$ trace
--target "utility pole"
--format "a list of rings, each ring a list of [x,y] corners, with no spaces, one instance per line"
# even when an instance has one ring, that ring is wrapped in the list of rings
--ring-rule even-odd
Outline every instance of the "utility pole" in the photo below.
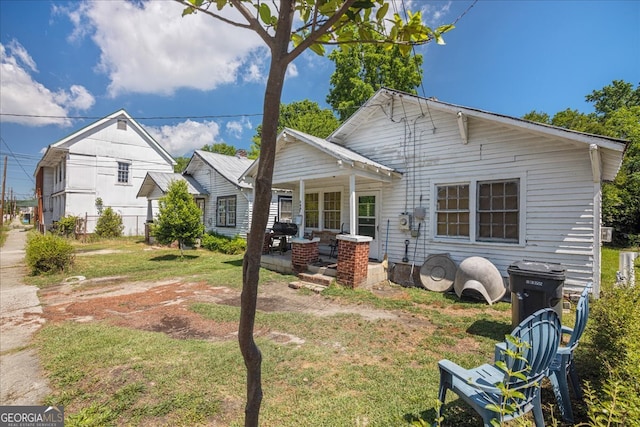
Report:
[[[2,184],[2,190],[0,213],[0,227],[2,227],[4,222],[5,197],[5,188],[6,178],[7,164],[8,156],[5,156],[4,163],[4,168]]]

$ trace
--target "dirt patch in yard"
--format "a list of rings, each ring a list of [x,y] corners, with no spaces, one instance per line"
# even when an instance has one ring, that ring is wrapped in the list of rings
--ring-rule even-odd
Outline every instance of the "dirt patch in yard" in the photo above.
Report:
[[[240,291],[220,286],[211,286],[203,282],[185,282],[168,280],[163,282],[139,282],[129,283],[119,277],[110,281],[91,282],[83,281],[61,284],[40,291],[40,299],[44,307],[44,315],[49,322],[72,320],[80,322],[107,321],[114,325],[164,333],[176,339],[196,338],[215,341],[237,338],[237,322],[224,322],[209,320],[189,309],[191,304],[199,302],[213,303],[235,306],[240,306]],[[433,327],[429,322],[416,316],[373,308],[361,305],[345,305],[334,302],[320,295],[302,292],[289,288],[285,282],[271,282],[260,286],[257,309],[267,312],[297,312],[320,316],[329,316],[337,314],[358,314],[368,321],[385,320],[397,320],[419,329],[421,334]],[[255,335],[261,335],[281,344],[300,342],[298,338],[275,331],[257,330]]]

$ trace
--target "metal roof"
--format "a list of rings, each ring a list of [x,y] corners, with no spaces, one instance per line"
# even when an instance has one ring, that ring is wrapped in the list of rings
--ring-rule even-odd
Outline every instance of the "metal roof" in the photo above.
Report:
[[[245,157],[232,156],[200,150],[195,150],[194,155],[199,157],[216,171],[230,182],[235,185],[242,188],[252,188],[252,185],[245,182],[239,181],[244,172],[251,166],[254,161]],[[188,172],[189,168],[189,164],[186,169]]]
[[[196,196],[203,196],[208,194],[208,191],[201,186],[192,176],[176,173],[148,172],[145,177],[136,197],[149,197],[155,187],[160,189],[163,194],[167,192],[172,181],[186,181],[189,194]]]

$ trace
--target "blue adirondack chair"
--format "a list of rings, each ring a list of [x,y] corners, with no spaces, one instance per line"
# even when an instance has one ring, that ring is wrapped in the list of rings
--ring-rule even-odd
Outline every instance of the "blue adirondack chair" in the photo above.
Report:
[[[589,292],[593,283],[589,283],[582,292],[576,307],[576,316],[573,329],[562,325],[561,331],[563,336],[569,336],[568,342],[564,345],[559,346],[555,357],[551,363],[548,376],[551,382],[559,409],[564,421],[574,423],[573,414],[569,391],[569,381],[577,399],[582,400],[583,396],[579,378],[578,378],[573,360],[573,354],[586,327],[589,313]],[[505,343],[496,344],[495,355],[495,360],[501,360],[504,353]]]
[[[569,393],[569,386],[568,382],[570,382],[575,395],[577,399],[582,400],[583,396],[580,381],[577,375],[573,358],[573,354],[586,327],[589,313],[589,292],[591,285],[590,283],[583,291],[578,302],[576,309],[576,316],[574,328],[562,327],[562,334],[570,335],[567,344],[559,347],[555,358],[550,367],[550,373],[549,378],[552,384],[553,388],[563,419],[568,422],[573,423],[573,413]]]
[[[557,315],[550,307],[537,311],[523,320],[511,333],[517,343],[527,343],[520,349],[515,343],[507,342],[505,348],[509,350],[502,359],[511,373],[520,372],[524,375],[509,375],[500,363],[491,365],[487,364],[471,369],[465,369],[448,360],[440,360],[439,365],[440,375],[439,400],[444,404],[447,390],[453,391],[482,416],[485,427],[491,426],[491,419],[507,421],[521,416],[528,412],[533,411],[536,427],[544,427],[544,422],[540,394],[540,382],[548,373],[549,366],[555,355],[560,341],[561,325]],[[488,405],[500,405],[507,402],[516,408],[512,413],[502,415],[488,408]],[[517,390],[523,394],[524,398],[510,400],[505,397],[498,384],[502,384],[509,390]],[[442,404],[438,411],[438,419],[442,414]],[[519,357],[510,355],[517,352]]]

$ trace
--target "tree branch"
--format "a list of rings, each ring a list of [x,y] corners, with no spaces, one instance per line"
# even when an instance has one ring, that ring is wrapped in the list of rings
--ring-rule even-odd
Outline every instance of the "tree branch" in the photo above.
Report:
[[[319,37],[327,33],[331,28],[346,12],[357,0],[346,0],[339,10],[335,12],[333,16],[326,20],[318,29],[313,31],[309,37],[307,38],[289,53],[287,58],[289,63],[293,61],[298,56],[318,40]],[[317,8],[316,4],[315,8]]]
[[[194,6],[186,0],[173,0],[182,5],[192,9],[196,10],[212,17],[233,26],[242,28],[247,29],[252,29],[248,24],[243,24],[229,19],[210,11],[206,8]],[[208,3],[209,5],[212,3]]]
[[[233,7],[236,7],[238,10],[247,21],[250,29],[254,30],[263,40],[271,49],[273,42],[273,38],[265,29],[260,23],[256,16],[252,15],[250,10],[245,6],[241,0],[229,0]]]

